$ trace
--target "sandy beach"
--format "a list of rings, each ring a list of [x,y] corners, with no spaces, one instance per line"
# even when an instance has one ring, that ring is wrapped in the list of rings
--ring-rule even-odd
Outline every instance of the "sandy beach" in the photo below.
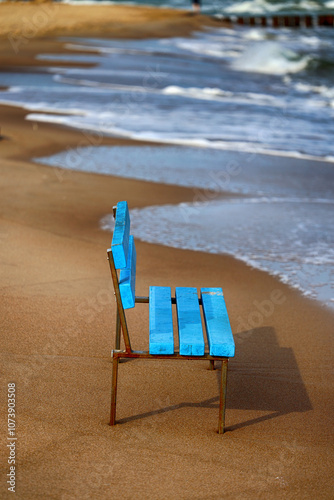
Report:
[[[131,140],[102,137],[70,128],[25,120],[26,111],[18,107],[0,106],[1,126],[0,153],[1,201],[0,251],[1,261],[0,309],[2,406],[7,408],[7,384],[16,383],[16,499],[108,499],[112,498],[185,499],[330,499],[333,495],[333,313],[267,274],[250,267],[232,257],[173,249],[137,241],[137,295],[147,295],[149,285],[190,286],[223,286],[236,344],[236,357],[230,361],[226,415],[227,431],[222,437],[217,434],[219,372],[210,372],[204,362],[134,361],[120,364],[117,416],[120,425],[108,426],[112,367],[110,354],[114,341],[115,305],[106,255],[112,236],[99,228],[99,222],[117,201],[126,199],[132,208],[194,200],[193,189],[100,175],[81,173],[35,164],[31,158],[48,155],[84,144],[127,145]],[[127,37],[185,34],[216,21],[182,12],[118,7],[95,8],[66,6],[42,4],[56,11],[51,20],[27,38],[15,55],[8,35],[23,33],[24,19],[34,18],[40,6],[0,4],[0,72],[33,64],[36,53],[62,53],[66,48],[52,37],[61,35]],[[139,305],[128,315],[135,348],[147,349],[148,318],[146,308]],[[7,417],[1,420],[1,498],[11,498],[8,488],[9,458]]]

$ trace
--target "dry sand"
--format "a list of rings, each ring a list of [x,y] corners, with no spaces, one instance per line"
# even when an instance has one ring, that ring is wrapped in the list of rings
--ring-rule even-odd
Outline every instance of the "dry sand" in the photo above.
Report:
[[[80,13],[77,6],[48,2],[40,4],[27,4],[15,1],[15,7],[11,2],[0,5],[0,36],[7,36],[15,43],[21,38],[31,39],[47,35],[57,36],[70,35],[103,36],[123,38],[164,37],[187,35],[195,30],[202,29],[206,26],[210,27],[229,26],[227,22],[201,15],[195,15],[190,11],[146,7],[112,6],[100,6],[92,5],[80,6]],[[25,45],[23,40],[21,45]]]
[[[227,407],[227,431],[222,437],[216,433],[218,413],[218,372],[209,372],[205,362],[133,361],[120,364],[117,419],[121,422],[112,428],[108,425],[111,381],[110,351],[113,346],[115,310],[106,254],[112,236],[99,229],[99,221],[118,200],[127,199],[131,208],[154,204],[175,203],[193,199],[193,190],[145,182],[74,172],[33,164],[31,158],[96,141],[97,137],[71,129],[24,120],[25,111],[4,105],[0,109],[2,139],[0,143],[1,214],[0,236],[1,282],[0,286],[1,376],[1,408],[7,408],[7,384],[15,381],[17,402],[16,481],[16,499],[108,499],[112,498],[185,499],[333,499],[333,382],[332,360],[333,314],[265,273],[257,271],[230,257],[178,250],[137,242],[138,264],[137,295],[147,295],[149,285],[223,286],[236,343],[237,356],[230,362]],[[138,305],[129,315],[134,347],[147,348],[147,307]],[[7,489],[8,457],[6,412],[1,421],[1,498],[12,498]],[[45,42],[31,38],[17,64],[29,63]],[[130,141],[98,138],[104,144],[124,144]],[[1,53],[2,69],[11,57],[4,47]],[[49,39],[46,51],[59,50],[59,45]],[[149,25],[148,9],[142,9],[143,25]],[[126,9],[125,20],[138,19],[129,15],[140,11]],[[155,11],[155,23],[163,24],[161,11]],[[126,32],[137,36],[142,24]],[[73,23],[67,32],[77,33]],[[0,12],[10,7],[0,5]]]

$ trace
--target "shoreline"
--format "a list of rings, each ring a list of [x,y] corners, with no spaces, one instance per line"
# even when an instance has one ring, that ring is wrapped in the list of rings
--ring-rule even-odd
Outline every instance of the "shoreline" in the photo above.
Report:
[[[2,139],[0,143],[2,196],[0,200],[0,233],[1,285],[0,317],[3,384],[15,382],[17,389],[18,441],[17,496],[25,500],[52,496],[57,499],[91,498],[108,499],[113,496],[127,498],[218,498],[225,492],[231,498],[264,499],[291,498],[331,498],[332,490],[330,466],[332,453],[333,399],[332,347],[334,314],[268,274],[254,269],[230,256],[176,249],[137,241],[138,267],[136,295],[147,295],[149,285],[184,286],[222,286],[236,343],[236,356],[230,362],[227,396],[227,433],[221,438],[216,433],[219,370],[212,374],[203,362],[135,361],[121,364],[117,416],[122,422],[113,428],[108,426],[111,380],[110,350],[113,346],[115,309],[106,253],[112,236],[99,228],[99,222],[121,198],[128,200],[130,208],[193,201],[193,189],[55,168],[33,163],[33,156],[47,156],[82,144],[143,145],[135,141],[98,136],[60,125],[24,120],[27,110],[14,106],[0,106]],[[148,311],[138,306],[128,314],[134,348],[147,349]],[[2,448],[4,460],[0,469],[4,478],[8,472],[7,451]],[[28,44],[31,62],[38,45],[36,40]],[[119,481],[126,466],[128,481]],[[3,419],[3,436],[7,433]]]
[[[162,147],[169,147],[163,143],[144,141],[138,141],[131,139],[108,136],[96,132],[48,122],[25,122],[25,116],[32,112],[19,106],[6,105],[0,104],[0,115],[9,117],[9,122],[14,121],[17,128],[17,119],[20,123],[27,143],[31,144],[28,149],[27,145],[19,154],[15,154],[14,158],[53,171],[56,178],[61,182],[64,177],[80,175],[96,177],[102,181],[107,178],[116,179],[124,183],[137,183],[145,188],[149,184],[151,189],[156,188],[161,193],[166,189],[168,193],[165,202],[161,202],[160,194],[151,205],[175,204],[193,202],[197,194],[198,188],[189,187],[162,183],[103,174],[86,172],[58,167],[54,167],[34,162],[32,157],[50,156],[65,151],[62,137],[66,136],[67,145],[66,149],[75,151],[77,147],[122,146],[132,146],[143,147],[147,146]],[[204,251],[194,250],[205,255],[217,255],[229,258],[246,266],[251,270],[256,270],[273,278],[280,285],[286,286],[304,298],[313,302],[315,306],[334,314],[333,308],[317,299],[309,297],[297,287],[285,283],[271,272],[252,265],[246,261],[236,258],[228,254],[214,254]],[[220,198],[241,196],[234,193],[224,192],[219,193],[212,191],[212,195]],[[56,144],[47,144],[49,136],[57,130],[60,141]],[[39,142],[44,146],[35,148],[33,139],[37,131],[42,136]],[[7,143],[8,152],[2,151],[4,157],[12,158],[12,145]],[[140,203],[130,208],[143,208],[150,205]],[[162,244],[154,243],[152,245],[163,246],[172,249],[178,248]],[[108,233],[108,231],[100,228],[101,217],[98,226],[101,231]],[[102,215],[102,219],[109,214],[111,210]],[[20,140],[20,145],[23,145],[25,141]],[[47,151],[46,156],[42,151]],[[207,194],[211,191],[206,189]]]

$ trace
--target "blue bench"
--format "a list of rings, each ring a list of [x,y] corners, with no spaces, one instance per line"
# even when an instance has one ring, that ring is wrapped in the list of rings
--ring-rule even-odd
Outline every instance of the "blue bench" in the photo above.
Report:
[[[160,359],[174,359],[209,360],[211,369],[214,369],[214,361],[221,361],[221,376],[218,432],[224,433],[227,375],[228,359],[235,355],[235,346],[223,295],[222,288],[200,288],[200,298],[196,288],[190,287],[176,287],[174,298],[170,287],[158,286],[150,286],[148,297],[136,297],[135,292],[136,270],[136,252],[134,239],[130,232],[130,219],[127,201],[121,201],[114,208],[115,224],[111,247],[108,251],[108,257],[114,288],[117,307],[115,348],[112,352],[113,361],[112,380],[111,414],[110,425],[116,425],[116,404],[118,367],[120,358]],[[149,351],[137,351],[132,349],[125,313],[127,309],[134,308],[136,303],[149,303]],[[176,306],[178,329],[178,349],[174,342],[173,319],[173,305]],[[208,349],[207,350],[202,324],[205,325]],[[123,335],[124,349],[120,349],[121,331]],[[201,308],[204,320],[202,323]]]

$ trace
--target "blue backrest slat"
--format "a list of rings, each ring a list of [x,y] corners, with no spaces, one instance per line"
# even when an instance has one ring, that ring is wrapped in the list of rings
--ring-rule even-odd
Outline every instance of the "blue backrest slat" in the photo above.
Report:
[[[124,309],[127,309],[135,307],[135,292],[136,270],[136,250],[133,236],[131,235],[129,238],[129,243],[127,263],[126,267],[120,271],[119,287],[123,306]]]
[[[130,225],[130,220],[128,206],[126,201],[122,201],[117,203],[116,217],[111,247],[115,265],[115,269],[122,269],[126,267],[127,263],[128,251],[129,247]]]
[[[171,291],[171,287],[163,287],[151,286],[149,290],[149,354],[174,354],[174,349],[173,326],[172,312]]]
[[[208,338],[209,350],[210,355],[214,356],[233,357],[235,353],[235,345],[229,320],[224,298],[222,288],[201,288],[201,294],[204,316]]]
[[[188,287],[176,287],[176,301],[178,322],[179,334],[179,351],[181,355],[201,356],[204,355],[205,348],[200,310],[197,292],[196,288]]]

